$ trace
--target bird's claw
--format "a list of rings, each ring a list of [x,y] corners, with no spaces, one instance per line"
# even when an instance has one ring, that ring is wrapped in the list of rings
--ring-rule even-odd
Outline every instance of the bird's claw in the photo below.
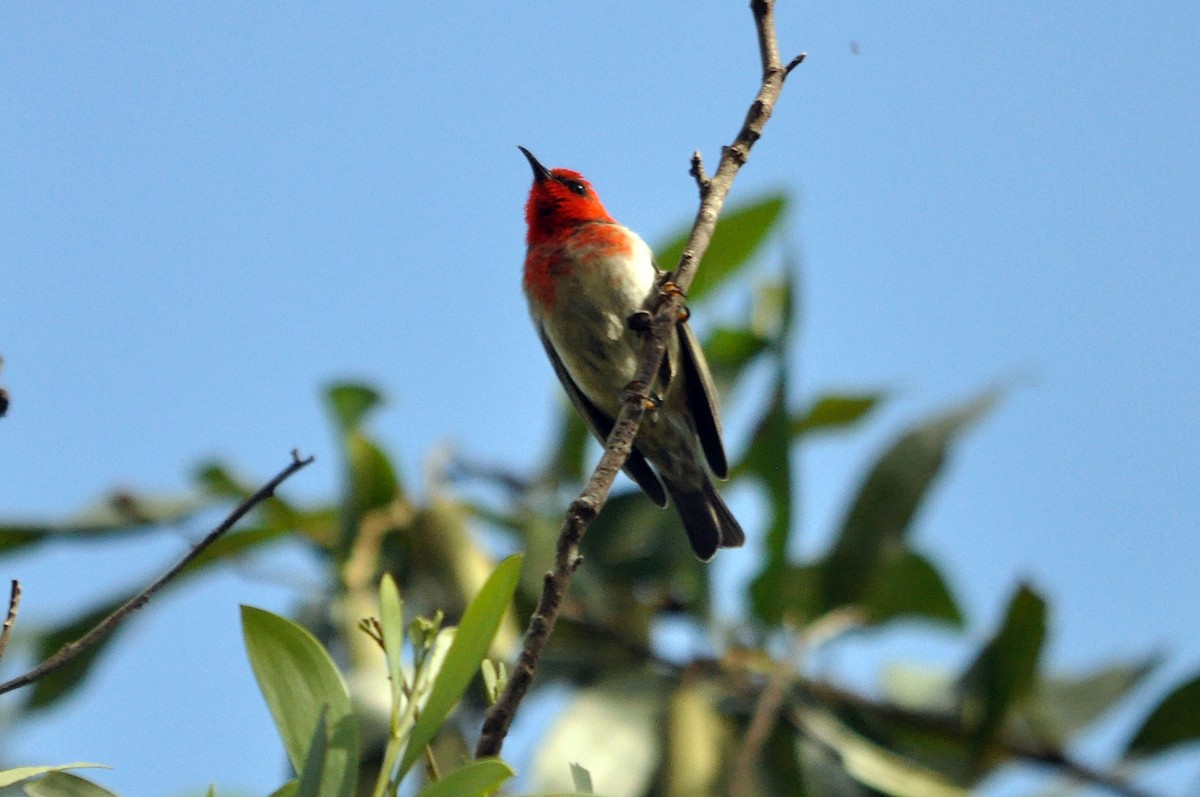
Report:
[[[669,297],[681,297],[686,300],[686,293],[672,280],[668,278],[661,282],[659,286],[660,297],[664,300]]]
[[[646,384],[637,380],[633,380],[624,389],[621,397],[624,402],[635,400],[641,404],[644,410],[649,411],[654,411],[658,409],[662,406],[662,399],[657,395],[649,392]]]
[[[685,292],[672,280],[668,277],[659,284],[658,306],[667,301],[673,298],[678,297],[686,301],[687,297]],[[677,320],[679,322],[687,321],[690,317],[690,311],[686,305],[681,305]]]

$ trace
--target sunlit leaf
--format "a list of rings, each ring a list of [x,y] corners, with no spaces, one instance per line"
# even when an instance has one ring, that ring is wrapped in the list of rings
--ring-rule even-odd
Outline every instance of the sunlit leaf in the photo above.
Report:
[[[75,762],[69,764],[45,766],[26,766],[0,770],[0,788],[15,784],[28,779],[51,773],[74,769],[95,768],[108,769],[108,766],[87,762]]]
[[[742,736],[741,730],[733,717],[720,709],[721,701],[725,696],[722,685],[714,679],[698,677],[684,679],[671,690],[666,705],[665,753],[662,759],[658,782],[670,783],[669,796],[720,794],[727,779],[723,766],[729,763],[728,751],[738,747]],[[586,780],[574,776],[575,790],[581,792],[595,791],[590,774]],[[576,776],[576,767],[584,769],[572,764],[572,774]]]
[[[384,573],[380,585],[380,626],[392,697],[393,711],[400,706],[404,681],[401,662],[404,648],[403,639],[404,632],[403,611],[403,603],[398,589],[394,580],[390,574]]]
[[[471,681],[476,676],[510,604],[520,576],[522,557],[515,554],[498,565],[464,613],[420,717],[414,726],[399,769],[399,778],[403,776],[430,742]]]
[[[1010,707],[1030,694],[1035,683],[1042,646],[1046,632],[1046,605],[1044,600],[1027,585],[1021,584],[1010,601],[1001,625],[979,653],[962,677],[963,715],[968,725],[976,729],[976,742],[980,749],[988,743],[1000,728]]]
[[[358,762],[357,727],[348,690],[328,653],[309,632],[287,619],[253,607],[242,606],[243,633],[248,655],[261,691],[272,715],[295,772],[304,773],[306,756],[310,748],[314,731],[324,714],[327,718],[329,731],[320,792],[331,797],[349,797],[354,791]]]
[[[725,211],[720,217],[712,240],[688,292],[689,298],[694,301],[702,298],[740,270],[777,225],[787,207],[787,198],[782,194],[770,194],[747,205]],[[657,261],[661,269],[673,271],[678,265],[691,228],[690,223],[665,244],[657,249]]]
[[[837,752],[839,763],[846,773],[865,786],[892,797],[970,797],[969,791],[954,784],[935,771],[902,756],[860,735],[844,724],[832,714],[818,709],[805,709],[800,713],[806,734]]]
[[[1126,750],[1126,756],[1139,757],[1154,755],[1183,744],[1192,743],[1200,739],[1200,674],[1179,686],[1165,697],[1150,714],[1132,738]]]
[[[534,754],[531,770],[532,791],[556,793],[576,790],[567,763],[575,761],[589,770],[596,790],[601,794],[635,795],[645,793],[660,764],[663,744],[663,716],[669,689],[663,679],[645,670],[610,671],[604,679],[575,693],[544,735],[542,742]]]
[[[485,797],[493,792],[505,781],[515,774],[508,765],[497,759],[484,759],[472,762],[454,771],[427,785],[418,793],[417,797]]]
[[[948,668],[893,662],[883,668],[880,685],[884,695],[893,703],[918,711],[948,714],[953,711],[957,703],[956,686],[959,676]]]
[[[974,399],[920,423],[903,434],[874,464],[849,509],[836,542],[824,561],[826,609],[860,601],[876,576],[876,570],[888,552],[902,550],[913,518],[930,486],[941,471],[951,446],[962,433],[994,406],[999,397],[998,391],[989,390]]]
[[[64,772],[56,771],[48,774],[43,778],[24,784],[23,789],[28,797],[118,797],[113,792],[83,778]]]

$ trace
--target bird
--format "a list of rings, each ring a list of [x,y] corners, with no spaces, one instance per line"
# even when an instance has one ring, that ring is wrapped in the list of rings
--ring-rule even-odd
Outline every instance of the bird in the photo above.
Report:
[[[527,226],[523,286],[532,320],[560,383],[593,435],[603,443],[613,428],[627,387],[633,381],[644,337],[646,315],[672,284],[654,262],[652,251],[642,238],[610,217],[590,183],[577,171],[543,166],[527,148],[518,146],[533,170],[533,181],[524,210]],[[711,560],[719,548],[741,547],[746,539],[743,530],[714,486],[713,477],[725,479],[728,475],[716,389],[700,344],[684,317],[678,322],[660,372],[650,390],[650,403],[624,471],[661,508],[674,502],[694,553],[702,562]]]

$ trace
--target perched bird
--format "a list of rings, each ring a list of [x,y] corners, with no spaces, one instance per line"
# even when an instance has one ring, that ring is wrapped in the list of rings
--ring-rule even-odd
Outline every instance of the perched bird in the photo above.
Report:
[[[519,147],[533,169],[533,183],[526,206],[527,244],[523,283],[533,321],[560,382],[593,434],[605,442],[619,413],[624,389],[634,378],[643,338],[632,318],[653,309],[665,276],[655,267],[651,250],[635,232],[617,223],[606,211],[589,183],[575,171],[545,168],[525,147]],[[743,531],[715,489],[710,474],[725,479],[728,467],[723,445],[716,393],[701,347],[684,319],[671,339],[664,365],[651,391],[656,406],[647,412],[624,470],[658,506],[666,507],[673,498],[696,556],[708,562],[719,547],[739,547],[745,542]]]

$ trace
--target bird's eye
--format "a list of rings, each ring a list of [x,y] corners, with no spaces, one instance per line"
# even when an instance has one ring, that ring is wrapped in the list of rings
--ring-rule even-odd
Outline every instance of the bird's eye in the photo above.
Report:
[[[563,182],[572,192],[580,196],[586,196],[587,190],[582,182],[575,180],[567,180]]]

